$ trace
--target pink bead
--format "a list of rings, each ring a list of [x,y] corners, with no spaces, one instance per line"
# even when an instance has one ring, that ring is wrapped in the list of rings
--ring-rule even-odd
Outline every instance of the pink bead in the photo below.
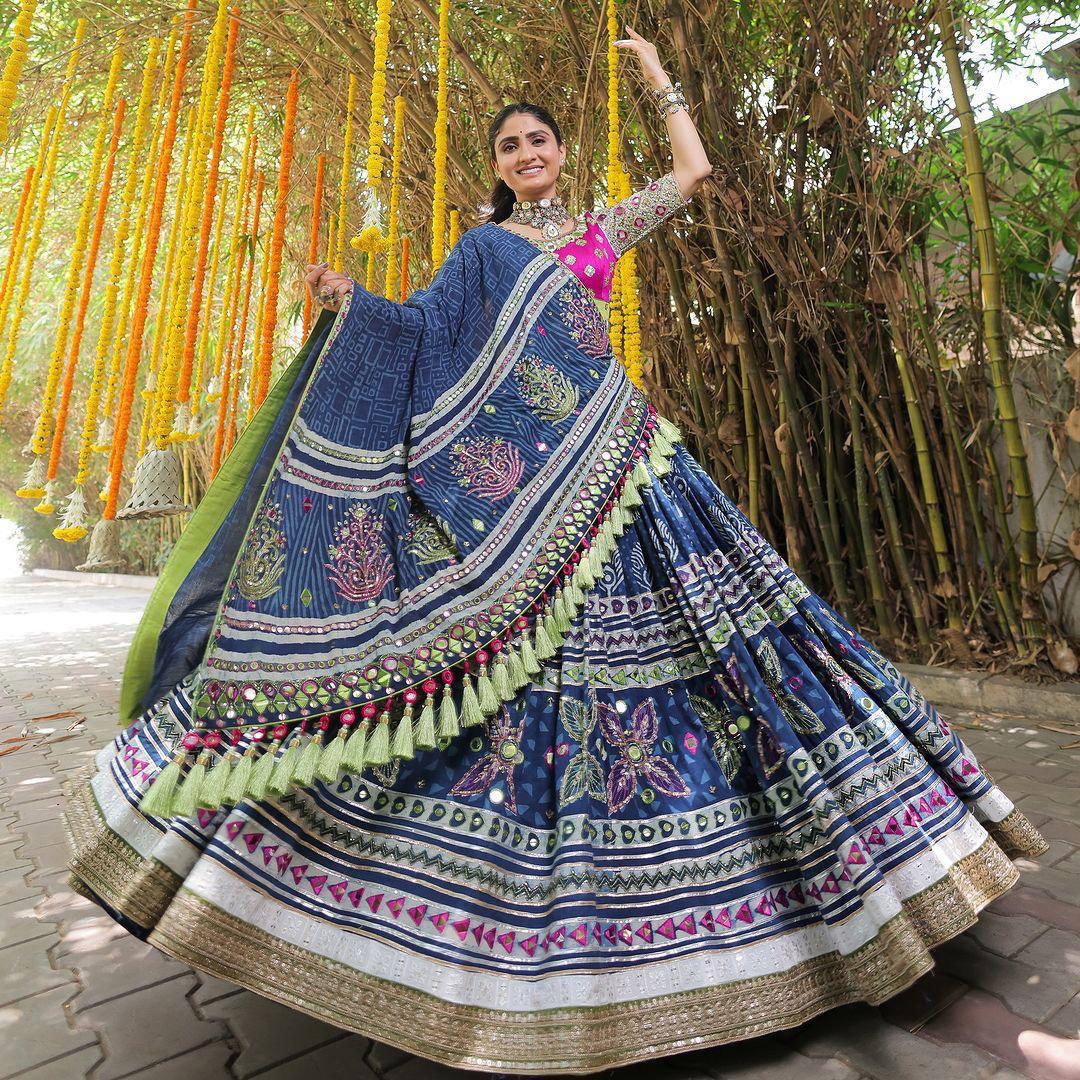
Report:
[[[454,675],[452,669],[446,669],[441,674],[442,682],[447,685],[453,682]]]
[[[370,718],[376,715],[378,710],[376,704],[369,702],[364,705],[361,710],[362,714],[365,718]]]
[[[487,663],[489,656],[488,652],[485,650],[480,650],[476,655],[476,659],[479,664],[483,664]]]
[[[208,732],[203,738],[204,746],[209,749],[215,749],[221,742],[221,733],[214,731],[212,732]]]
[[[186,733],[182,740],[182,744],[186,749],[190,750],[198,748],[202,743],[202,737],[194,731]]]
[[[288,733],[288,725],[280,724],[273,727],[273,737],[278,740],[284,739]]]
[[[266,733],[265,729],[257,729],[251,733],[251,741],[256,743],[264,740],[266,736]]]
[[[318,721],[318,726],[319,730],[324,732],[329,729],[331,722],[329,715],[323,715]]]
[[[490,644],[490,648],[492,652],[496,653],[500,652],[503,646],[502,641],[495,637]]]
[[[517,628],[522,630],[528,628],[528,620],[523,615],[517,619],[515,624]]]
[[[356,714],[351,710],[347,710],[339,715],[339,721],[341,726],[347,728],[353,726],[356,720]]]
[[[438,686],[437,682],[433,679],[428,678],[421,686],[426,693],[431,694],[437,690]]]
[[[409,704],[414,704],[417,700],[419,695],[415,689],[411,688],[404,691],[404,700]]]

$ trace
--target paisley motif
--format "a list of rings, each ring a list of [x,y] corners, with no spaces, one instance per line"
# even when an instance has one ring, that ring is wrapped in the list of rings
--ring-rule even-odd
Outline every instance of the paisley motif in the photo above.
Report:
[[[539,417],[552,423],[558,423],[565,420],[576,412],[579,402],[579,390],[567,376],[562,373],[552,364],[542,361],[538,356],[522,355],[513,368],[515,386],[520,396]]]
[[[245,541],[245,546],[237,564],[236,577],[236,586],[241,595],[250,601],[264,600],[274,595],[278,590],[280,580],[285,568],[286,537],[281,528],[282,518],[281,508],[276,502],[267,501],[256,516]]]
[[[571,335],[584,353],[598,358],[605,355],[610,346],[609,335],[603,318],[594,301],[587,296],[569,289],[564,289],[559,295],[562,305],[561,318],[569,329]]]
[[[406,548],[421,565],[444,561],[455,563],[459,560],[453,536],[445,522],[439,522],[424,507],[409,512],[405,541]]]
[[[492,501],[500,500],[513,491],[524,471],[524,462],[517,447],[505,440],[503,436],[466,435],[451,447],[451,468],[461,484],[469,489],[469,493]]]

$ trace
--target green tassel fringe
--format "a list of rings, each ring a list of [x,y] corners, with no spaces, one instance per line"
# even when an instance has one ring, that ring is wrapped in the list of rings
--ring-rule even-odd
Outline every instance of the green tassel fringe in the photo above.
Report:
[[[174,794],[181,774],[180,763],[174,759],[165,766],[153,781],[140,800],[139,809],[143,815],[166,819],[171,813]]]
[[[290,741],[283,754],[278,757],[267,785],[267,792],[275,796],[282,796],[290,789],[296,763],[300,753],[299,739],[295,736]]]
[[[567,610],[564,593],[560,587],[553,610],[555,625],[561,636],[564,635],[570,630],[570,612]]]
[[[624,486],[621,498],[624,505],[632,509],[642,506],[643,504],[638,487],[632,475],[628,476]]]
[[[413,721],[411,711],[407,709],[399,720],[390,743],[389,752],[391,757],[407,760],[413,758],[414,754]]]
[[[261,755],[252,770],[250,778],[246,786],[243,796],[258,801],[265,799],[267,795],[272,774],[276,765],[278,744],[274,741]],[[235,802],[241,802],[239,797]]]
[[[499,658],[493,663],[491,679],[495,693],[501,701],[507,701],[514,696],[510,684],[506,662],[501,653]]]
[[[255,763],[255,752],[253,748],[255,744],[251,744],[231,772],[224,790],[222,802],[226,804],[234,805],[242,801],[251,778]]]
[[[178,787],[173,802],[172,815],[186,818],[194,815],[199,805],[198,800],[207,771],[205,750]]]
[[[521,634],[520,643],[521,663],[526,674],[529,678],[538,674],[542,669],[528,632]]]
[[[215,764],[208,770],[200,791],[197,805],[202,808],[212,810],[218,810],[222,804],[226,787],[233,768],[233,755],[231,750],[223,754]]]
[[[666,418],[657,414],[657,418],[660,430],[664,433],[666,438],[674,443],[683,440],[683,435],[681,431],[673,422]]]
[[[305,788],[309,786],[314,782],[316,769],[322,750],[322,733],[317,731],[308,741],[304,747],[298,760],[293,775],[294,786]]]
[[[366,720],[356,726],[346,740],[342,761],[343,768],[349,772],[358,773],[362,770],[365,760],[368,724]]]
[[[460,729],[457,711],[454,704],[450,686],[444,684],[439,713],[438,738],[442,739],[455,737],[459,733]]]
[[[315,768],[315,777],[327,783],[334,783],[339,777],[346,739],[346,728],[340,728],[338,733],[322,750]]]
[[[495,692],[491,679],[488,674],[484,673],[478,678],[478,700],[482,713],[489,714],[496,712],[500,706],[500,701]]]
[[[557,621],[553,613],[549,613],[544,619],[543,625],[545,631],[553,646],[557,648],[562,645],[564,638],[557,624]]]
[[[463,680],[463,694],[460,720],[463,727],[470,727],[484,723],[484,715],[469,673],[465,673]]]
[[[389,744],[389,723],[380,720],[376,724],[368,739],[365,755],[365,764],[384,765],[390,762]]]
[[[535,653],[539,661],[550,659],[555,653],[555,648],[546,630],[543,617],[539,617],[536,622],[535,627]]]
[[[432,749],[436,744],[435,721],[434,713],[433,696],[429,694],[421,711],[414,736],[414,744],[417,749],[424,750]]]
[[[636,462],[631,474],[631,478],[635,483],[639,490],[644,487],[651,486],[651,478],[646,466],[644,457],[639,457]]]
[[[515,693],[530,682],[530,677],[525,668],[520,654],[517,649],[512,648],[507,650],[507,671],[511,688]],[[527,640],[527,635],[521,636]]]

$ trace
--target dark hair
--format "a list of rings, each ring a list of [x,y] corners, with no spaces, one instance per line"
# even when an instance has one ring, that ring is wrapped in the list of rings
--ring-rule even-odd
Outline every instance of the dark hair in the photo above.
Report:
[[[494,118],[489,126],[487,140],[488,144],[489,160],[496,160],[495,142],[503,123],[509,116],[519,113],[528,113],[550,128],[559,146],[564,145],[559,127],[553,116],[542,106],[527,102],[516,102],[505,105]],[[487,201],[491,211],[481,214],[481,223],[503,221],[511,214],[516,196],[513,191],[500,176],[494,183]]]

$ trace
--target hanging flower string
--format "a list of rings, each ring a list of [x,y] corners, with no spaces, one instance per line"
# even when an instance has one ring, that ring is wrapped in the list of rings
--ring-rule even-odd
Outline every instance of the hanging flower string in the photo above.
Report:
[[[401,265],[400,288],[398,300],[403,303],[406,299],[408,295],[408,282],[410,237],[407,235],[402,238],[401,245]]]
[[[109,376],[97,428],[97,441],[93,447],[94,451],[111,453],[116,397],[120,379],[120,372],[131,319],[131,311],[139,275],[139,267],[157,164],[161,136],[167,110],[166,104],[175,58],[180,23],[177,15],[173,21],[166,47],[160,88],[155,110],[154,130],[146,153],[138,208],[122,298],[116,322]]]
[[[435,143],[432,224],[432,275],[441,265],[445,257],[444,238],[446,203],[449,116],[448,107],[449,26],[450,0],[440,0],[437,63],[437,104],[435,124]]]
[[[10,114],[16,97],[19,80],[28,55],[28,38],[38,0],[22,0],[19,13],[15,19],[10,50],[0,81],[0,148],[4,147],[8,140]]]
[[[117,103],[108,156],[100,193],[94,230],[86,265],[75,330],[70,347],[68,366],[53,437],[46,482],[55,481],[59,466],[74,379],[105,219],[126,105],[122,97]],[[70,542],[81,539],[87,534],[86,518],[87,510],[81,485],[78,481],[69,496],[61,524],[53,530],[54,538]],[[115,283],[111,280],[112,290],[105,300],[106,310],[99,333],[99,346],[95,353],[86,410],[92,415],[96,414],[97,402],[104,366],[104,351],[101,346],[108,332],[107,322],[111,321],[116,292]],[[77,469],[89,460],[89,438],[81,433]]]
[[[387,258],[384,285],[384,296],[389,299],[394,299],[397,288],[397,254],[399,239],[399,214],[402,182],[401,177],[405,107],[404,97],[399,93],[395,98],[394,107],[394,131],[392,149],[389,209],[386,244]]]
[[[246,276],[245,289],[240,326],[238,331],[227,423],[225,428],[223,454],[227,456],[230,449],[236,432],[239,403],[239,389],[243,372],[243,365],[247,326],[254,275],[261,207],[265,182],[265,175],[260,171],[257,176],[254,215]]]
[[[191,386],[192,419],[189,425],[189,434],[201,434],[201,419],[205,401],[203,397],[203,382],[209,345],[211,323],[215,296],[221,261],[225,215],[229,192],[229,181],[227,177],[220,182],[220,197],[215,222],[211,261],[201,321],[196,363]]]
[[[216,114],[206,188],[203,194],[197,254],[183,342],[183,350],[176,393],[176,412],[168,438],[172,441],[182,441],[196,438],[198,434],[191,397],[191,385],[200,320],[211,229],[214,219],[218,193],[220,167],[240,22],[238,9],[234,7],[229,18],[227,40],[217,99]],[[207,101],[208,112],[212,102]],[[193,219],[197,210],[193,206]]]
[[[330,246],[333,269],[339,273],[343,271],[344,261],[344,240],[347,223],[347,203],[351,182],[353,125],[355,111],[358,82],[356,74],[350,73],[349,77],[344,140],[342,155],[342,169],[340,181],[339,204],[335,237]]]
[[[49,133],[55,120],[55,109],[50,106],[46,118],[45,131],[39,152],[38,165],[28,165],[13,228],[3,283],[0,287],[0,340],[2,340],[10,304],[15,292],[15,284],[27,235],[30,212],[33,205],[39,169],[44,163]],[[0,418],[2,418],[2,408],[11,379],[12,371],[11,357],[5,353],[0,369]]]
[[[313,264],[318,261],[320,224],[321,220],[326,154],[322,153],[318,157],[309,236],[308,263]],[[305,339],[311,329],[313,304],[310,291],[305,289],[302,323],[302,334]]]
[[[284,125],[271,240],[269,252],[267,282],[254,404],[256,408],[264,401],[269,388],[277,314],[277,308],[285,233],[287,203],[293,154],[299,79],[298,71],[293,69],[286,95]]]
[[[51,512],[55,494],[50,488],[56,481],[47,481],[46,466],[53,433],[54,413],[64,360],[67,354],[78,295],[82,266],[88,245],[96,191],[106,147],[109,129],[108,124],[122,61],[122,46],[118,45],[114,52],[99,118],[99,123],[86,184],[71,250],[63,299],[31,446],[35,459],[22,486],[16,493],[21,497],[43,499],[36,509],[43,513]],[[122,40],[122,30],[118,36]]]
[[[640,345],[640,312],[636,266],[637,249],[632,247],[622,255],[620,260],[622,264],[619,282],[621,305],[623,362],[629,378],[639,389],[644,389]],[[631,194],[632,188],[629,177],[624,171],[621,178],[621,197],[626,198]]]
[[[259,294],[255,324],[251,350],[251,360],[248,370],[246,392],[246,405],[245,424],[251,420],[255,411],[255,391],[258,375],[259,347],[262,340],[262,328],[266,310],[266,298],[270,263],[269,258],[270,237],[267,237],[263,245],[259,276]],[[239,412],[233,409],[226,449],[227,453],[237,432],[236,421]],[[238,392],[240,384],[236,382],[235,387]]]

